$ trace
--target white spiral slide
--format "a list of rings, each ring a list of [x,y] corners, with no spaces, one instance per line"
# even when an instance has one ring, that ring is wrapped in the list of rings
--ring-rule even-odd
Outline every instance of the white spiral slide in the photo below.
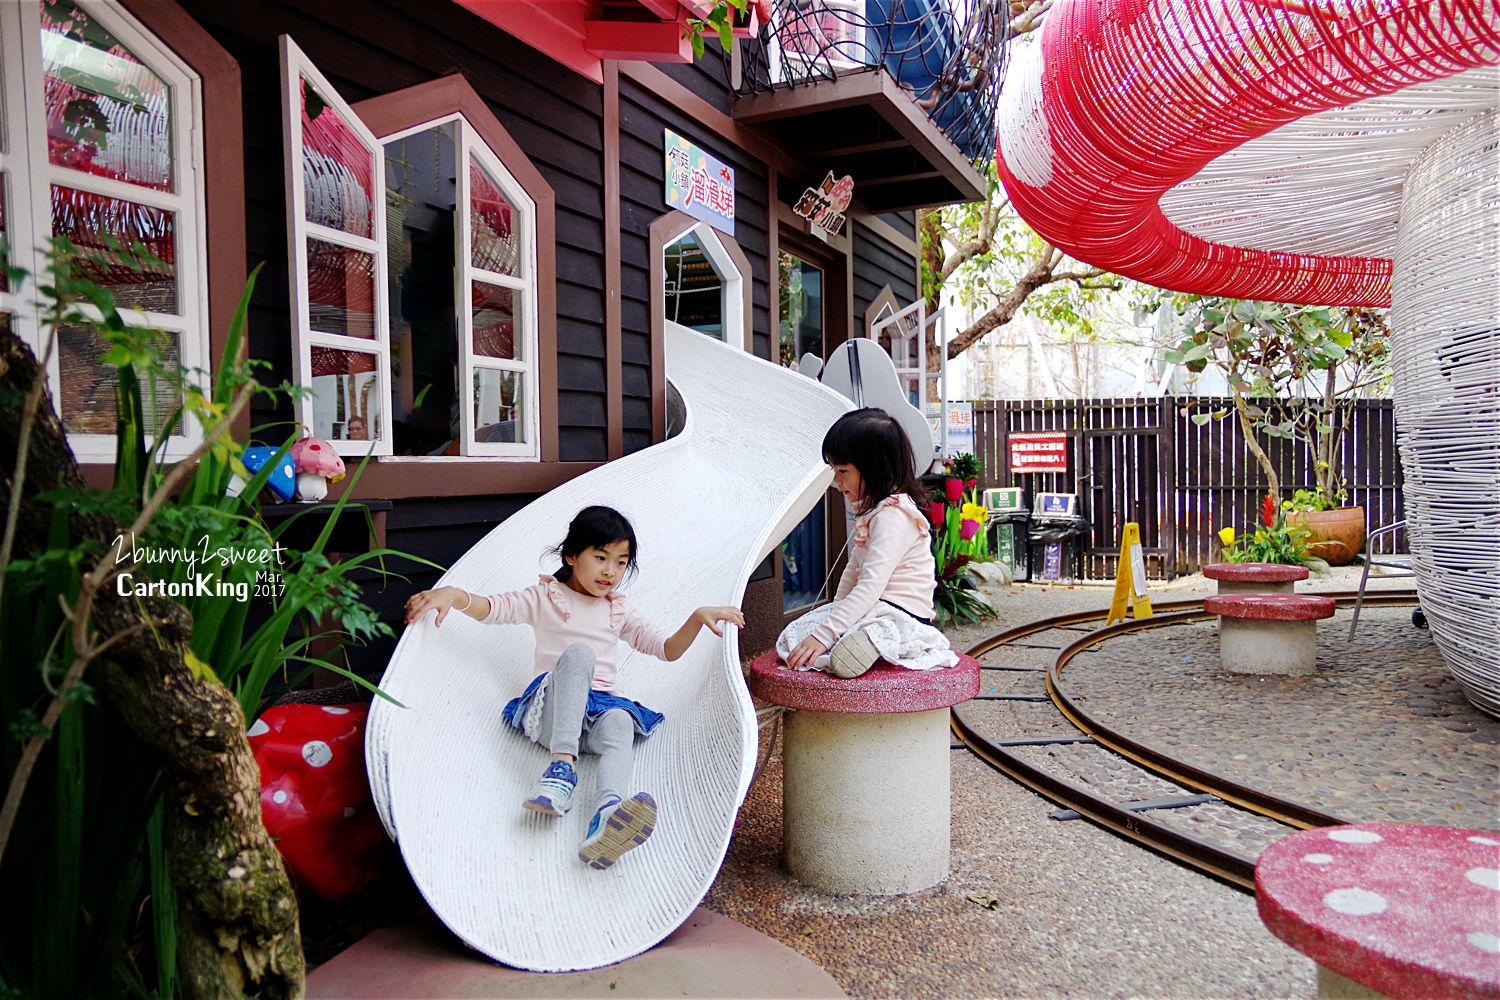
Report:
[[[406,629],[380,685],[405,708],[375,700],[367,734],[367,761],[376,804],[418,888],[439,918],[467,944],[505,965],[536,971],[581,970],[622,961],[659,943],[689,916],[716,877],[753,771],[757,745],[754,709],[742,678],[737,631],[730,625],[721,639],[704,630],[681,660],[669,664],[623,648],[618,681],[621,691],[664,713],[667,721],[637,747],[634,789],[650,791],[660,803],[658,825],[652,839],[606,871],[591,870],[576,858],[594,802],[592,757],[584,756],[573,811],[560,819],[545,818],[520,806],[550,756],[501,720],[502,707],[535,676],[534,645],[529,626],[484,626],[462,615],[450,615],[439,630],[428,618]],[[560,542],[573,515],[590,504],[612,505],[630,518],[638,537],[639,573],[624,589],[632,604],[670,633],[699,605],[740,604],[752,571],[816,503],[830,479],[820,453],[825,430],[852,404],[815,381],[685,329],[667,330],[666,375],[687,404],[685,428],[663,443],[602,466],[546,494],[497,526],[457,562],[441,581],[481,595],[525,587],[558,567],[546,550]]]

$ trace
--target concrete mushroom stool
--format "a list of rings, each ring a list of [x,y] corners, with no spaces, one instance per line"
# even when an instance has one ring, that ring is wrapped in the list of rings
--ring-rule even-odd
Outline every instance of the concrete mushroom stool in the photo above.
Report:
[[[845,680],[820,671],[786,669],[773,650],[753,660],[748,688],[757,698],[788,708],[784,743],[783,854],[787,870],[797,880],[829,891],[877,894],[910,893],[939,883],[948,873],[950,838],[950,745],[947,709],[979,693],[979,661],[963,655],[956,667],[925,671],[906,670],[881,661],[863,676]]]
[[[1205,577],[1218,581],[1217,594],[1253,593],[1293,593],[1295,582],[1307,579],[1310,573],[1306,566],[1246,562],[1242,563],[1221,563],[1204,566],[1202,571]]]
[[[1221,666],[1236,673],[1285,675],[1297,676],[1312,673],[1316,660],[1316,621],[1334,616],[1336,604],[1333,598],[1310,595],[1259,593],[1211,596],[1204,600],[1204,610],[1219,616]]]
[[[1274,843],[1261,854],[1255,872],[1257,907],[1270,933],[1315,961],[1321,998],[1390,998],[1419,1000],[1497,1000],[1500,996],[1500,834],[1459,828],[1401,824],[1364,824],[1301,830]]]

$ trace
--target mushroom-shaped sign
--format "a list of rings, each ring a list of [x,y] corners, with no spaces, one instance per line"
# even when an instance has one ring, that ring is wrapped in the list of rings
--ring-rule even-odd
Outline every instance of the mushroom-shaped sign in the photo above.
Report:
[[[266,488],[270,490],[277,499],[284,502],[292,498],[295,487],[295,477],[294,466],[290,456],[284,456],[278,467],[273,470],[266,482]],[[252,475],[257,473],[276,456],[278,449],[265,446],[253,446],[245,449],[240,461]],[[229,488],[236,496],[246,484],[236,477]]]
[[[1282,838],[1264,851],[1257,862],[1255,876],[1258,911],[1271,933],[1309,957],[1321,967],[1389,997],[1421,997],[1430,1000],[1500,998],[1500,833],[1450,827],[1397,824],[1362,824],[1305,830]]]
[[[289,451],[296,473],[296,497],[303,501],[315,501],[323,499],[327,494],[329,482],[338,482],[345,474],[345,464],[326,440],[315,437],[306,437],[293,444]]]
[[[998,119],[997,170],[1018,213],[1044,238],[1081,260],[1155,285],[1187,292],[1310,304],[1387,305],[1403,186],[1413,160],[1442,134],[1494,107],[1500,37],[1493,7],[1481,1],[1306,3],[1272,0],[1060,0],[1050,10],[1040,41],[1012,63]]]

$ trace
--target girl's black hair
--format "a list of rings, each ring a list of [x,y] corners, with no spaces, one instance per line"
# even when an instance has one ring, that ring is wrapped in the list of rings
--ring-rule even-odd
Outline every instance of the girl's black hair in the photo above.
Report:
[[[632,525],[622,514],[612,508],[596,505],[582,509],[570,523],[566,537],[552,552],[562,560],[561,568],[554,574],[556,579],[566,583],[572,578],[572,568],[566,560],[581,554],[590,547],[602,548],[622,540],[629,543],[629,554],[625,574],[627,578],[637,570],[637,544]]]
[[[926,493],[917,476],[910,441],[899,423],[883,409],[863,408],[845,414],[834,423],[825,436],[822,446],[824,460],[830,464],[853,465],[863,480],[864,498],[857,513],[867,511],[893,494],[906,493],[920,506],[926,500]]]

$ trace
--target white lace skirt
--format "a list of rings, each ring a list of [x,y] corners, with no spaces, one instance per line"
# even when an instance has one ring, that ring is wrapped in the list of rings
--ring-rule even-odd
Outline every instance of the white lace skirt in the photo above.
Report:
[[[865,617],[857,621],[851,630],[863,627],[882,658],[897,666],[914,670],[926,670],[950,667],[957,664],[958,656],[952,650],[946,635],[935,627],[924,624],[905,612],[885,602],[879,602]],[[775,649],[784,662],[793,650],[832,614],[840,608],[842,602],[836,601],[813,610],[791,622],[778,637]],[[830,658],[826,651],[805,668],[827,670]]]

